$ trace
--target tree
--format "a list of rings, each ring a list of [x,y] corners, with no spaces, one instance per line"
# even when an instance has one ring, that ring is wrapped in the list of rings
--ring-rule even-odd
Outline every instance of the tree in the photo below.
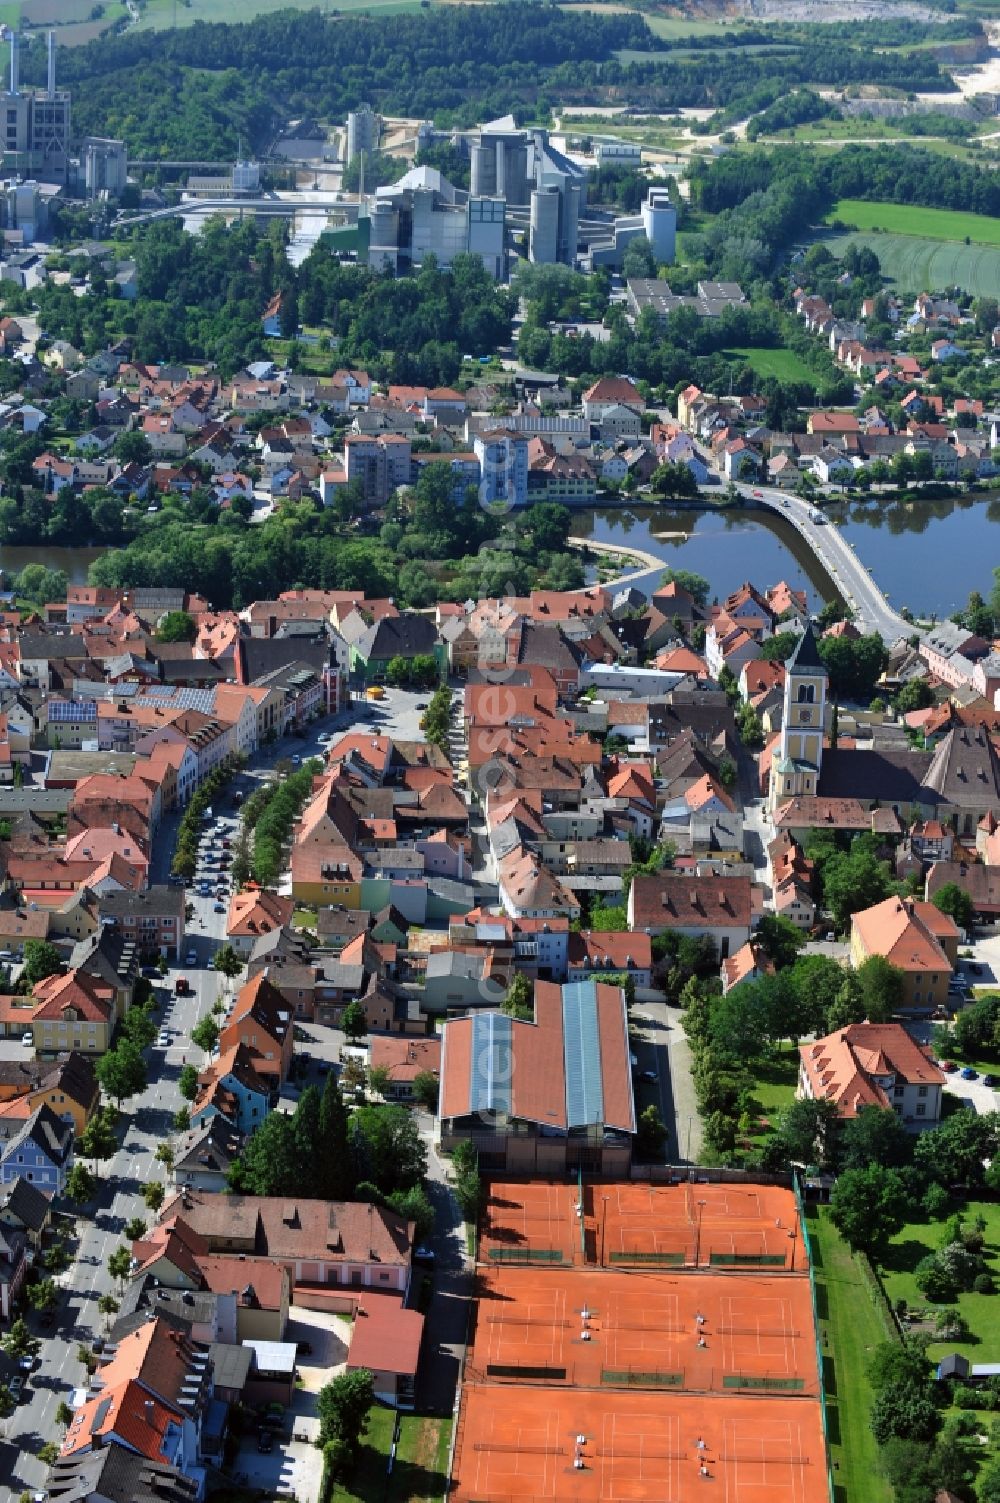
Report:
[[[48,941],[28,938],[23,945],[24,963],[21,975],[22,979],[31,987],[48,976],[61,972],[63,968],[61,956],[55,946]]]
[[[192,1028],[191,1035],[192,1042],[208,1054],[213,1054],[218,1045],[220,1034],[219,1026],[213,1016],[208,1015],[203,1018]]]
[[[115,453],[122,465],[133,463],[143,467],[148,466],[152,458],[152,450],[149,441],[143,433],[134,430],[122,432],[115,441]]]
[[[407,1190],[422,1180],[426,1172],[427,1161],[426,1148],[420,1137],[415,1119],[404,1108],[393,1105],[361,1107],[350,1120],[350,1132],[357,1177],[373,1182],[385,1196],[396,1190]]]
[[[867,1019],[873,1022],[888,1022],[904,1002],[906,978],[904,972],[880,955],[871,955],[856,968],[855,974]]]
[[[146,1063],[138,1047],[128,1037],[123,1037],[115,1047],[107,1051],[95,1064],[95,1073],[103,1090],[112,1097],[119,1108],[125,1099],[143,1090],[147,1081]]]
[[[155,1153],[155,1157],[157,1161],[164,1164],[168,1170],[172,1169],[174,1164],[175,1158],[174,1150],[172,1146],[169,1142],[163,1142],[158,1145]]]
[[[4,1353],[14,1361],[27,1357],[33,1358],[39,1351],[41,1344],[40,1340],[32,1335],[23,1317],[18,1316],[14,1320],[5,1336],[0,1341]]]
[[[28,1301],[34,1310],[41,1313],[51,1311],[56,1305],[58,1298],[57,1286],[51,1276],[32,1284],[27,1285],[25,1290]]]
[[[527,977],[520,972],[516,971],[501,1003],[501,1012],[513,1018],[530,1021],[534,1018],[533,995],[533,988]]]
[[[66,1182],[66,1195],[72,1201],[83,1204],[91,1200],[95,1195],[97,1186],[95,1177],[86,1167],[82,1161],[76,1161],[70,1170]]]
[[[151,1181],[144,1185],[142,1193],[145,1204],[153,1212],[159,1211],[165,1199],[165,1187],[160,1181]]]
[[[212,961],[213,968],[229,979],[234,979],[242,971],[244,962],[238,955],[231,944],[224,944],[216,951]]]
[[[133,1216],[126,1221],[123,1228],[123,1235],[129,1243],[140,1240],[146,1233],[146,1222],[141,1216]]]
[[[368,1071],[368,1085],[371,1092],[377,1096],[384,1099],[391,1081],[391,1070],[386,1066],[371,1066]]]
[[[789,920],[779,915],[765,914],[761,919],[755,932],[755,936],[767,956],[778,969],[792,965],[805,942],[805,937],[799,928]]]
[[[340,1025],[346,1038],[352,1042],[356,1042],[367,1033],[367,1021],[363,1005],[356,999],[348,1003],[341,1014]]]
[[[640,1115],[637,1127],[636,1140],[636,1150],[640,1157],[646,1159],[660,1159],[669,1133],[656,1106],[651,1104],[645,1108]]]
[[[93,1116],[82,1134],[78,1144],[79,1152],[86,1158],[94,1162],[96,1172],[98,1162],[113,1156],[117,1148],[117,1140],[111,1113],[113,1109],[101,1108]]]
[[[159,641],[166,643],[193,642],[197,634],[197,625],[193,617],[185,610],[173,610],[167,612],[160,621],[156,631],[156,636]]]
[[[832,1157],[833,1139],[839,1114],[836,1104],[823,1098],[814,1099],[807,1097],[791,1102],[780,1115],[778,1133],[788,1150],[788,1156],[793,1161],[808,1166],[818,1163],[827,1164]]]
[[[106,1329],[110,1328],[111,1318],[120,1308],[119,1302],[111,1294],[107,1293],[99,1297],[97,1304],[98,1312],[104,1317]]]
[[[239,1157],[229,1168],[227,1178],[230,1188],[237,1193],[260,1195],[296,1194],[304,1192],[303,1178],[308,1182],[309,1164],[301,1161],[295,1140],[293,1119],[283,1113],[271,1112],[245,1143]]]
[[[976,1495],[979,1503],[1000,1503],[1000,1457],[988,1462],[978,1476]]]
[[[28,564],[17,575],[14,582],[15,596],[41,606],[49,602],[65,599],[68,580],[65,571],[51,568],[41,564]]]
[[[846,929],[851,916],[862,909],[873,906],[890,895],[892,880],[888,865],[857,840],[848,853],[837,853],[828,859],[823,866],[822,877],[825,903],[832,913],[836,927],[840,930]]]
[[[433,1071],[425,1070],[418,1073],[414,1078],[412,1084],[412,1092],[414,1101],[428,1112],[436,1112],[439,1096],[439,1078]]]
[[[181,1068],[178,1083],[180,1092],[187,1102],[192,1102],[197,1098],[199,1088],[198,1079],[198,1071],[193,1065],[187,1064]]]
[[[190,1114],[189,1110],[186,1106],[180,1108],[174,1114],[172,1121],[173,1128],[178,1131],[186,1131],[190,1126]]]
[[[73,1409],[62,1399],[56,1408],[55,1419],[57,1424],[66,1427],[72,1422],[73,1416]]]
[[[374,1402],[374,1379],[372,1373],[364,1368],[338,1375],[321,1389],[317,1398],[317,1410],[320,1422],[320,1442],[323,1447],[331,1443],[345,1448],[348,1461],[352,1462],[367,1431],[370,1411]]]
[[[42,1462],[46,1467],[51,1467],[58,1460],[60,1448],[54,1441],[46,1441],[38,1449],[37,1454],[38,1460]]]
[[[113,1251],[108,1259],[108,1270],[110,1274],[123,1288],[129,1277],[131,1270],[131,1253],[129,1248],[123,1244]]]
[[[844,1169],[861,1169],[872,1165],[895,1169],[902,1168],[912,1160],[913,1139],[895,1112],[876,1105],[861,1106],[855,1117],[844,1122],[839,1132],[839,1162]]]
[[[959,927],[968,934],[972,928],[973,906],[970,894],[955,883],[951,882],[942,885],[933,896],[931,901],[942,912],[950,916]]]
[[[425,1243],[433,1232],[435,1224],[435,1212],[423,1186],[417,1185],[406,1191],[396,1191],[388,1197],[387,1203],[391,1209],[404,1218],[416,1222],[415,1239],[417,1243]]]
[[[831,1031],[827,1021],[843,986],[847,973],[842,965],[830,956],[818,954],[797,956],[788,976],[795,992],[800,1015],[807,1020],[802,1032],[825,1033]]]
[[[875,1257],[884,1248],[890,1239],[906,1222],[909,1206],[909,1199],[903,1180],[895,1170],[885,1170],[874,1164],[860,1169],[849,1169],[839,1176],[832,1192],[830,1204],[831,1219],[852,1249],[864,1251]]]
[[[711,588],[710,581],[703,576],[684,569],[667,568],[660,576],[660,588],[663,589],[672,583],[689,593],[697,605],[704,608],[707,604]]]
[[[319,1109],[319,1137],[320,1151],[315,1160],[324,1198],[335,1200],[351,1199],[354,1185],[347,1115],[339,1085],[331,1071],[325,1081]]]

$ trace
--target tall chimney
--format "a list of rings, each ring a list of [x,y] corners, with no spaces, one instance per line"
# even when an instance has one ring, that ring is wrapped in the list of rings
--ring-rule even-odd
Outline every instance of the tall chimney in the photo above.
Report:
[[[48,53],[48,72],[47,93],[50,100],[55,97],[56,76],[55,67],[55,57],[56,43],[55,32],[51,30],[47,33]]]
[[[19,43],[18,36],[15,30],[11,29],[7,34],[10,41],[10,93],[14,95],[18,94],[19,82]]]

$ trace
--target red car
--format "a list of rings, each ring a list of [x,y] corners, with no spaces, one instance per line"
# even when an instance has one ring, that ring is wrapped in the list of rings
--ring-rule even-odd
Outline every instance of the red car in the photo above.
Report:
[[[940,1061],[940,1068],[946,1073],[952,1073],[956,1071],[957,1067],[956,1062],[949,1060]]]

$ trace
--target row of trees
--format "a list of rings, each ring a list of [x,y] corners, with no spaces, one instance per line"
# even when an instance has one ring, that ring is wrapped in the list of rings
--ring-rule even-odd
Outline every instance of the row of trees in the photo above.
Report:
[[[277,785],[274,793],[252,827],[244,820],[244,827],[253,829],[252,865],[255,879],[262,887],[273,887],[276,883],[283,866],[283,852],[290,835],[293,824],[309,797],[315,776],[322,772],[322,763],[316,759],[310,759],[298,769],[282,779]]]
[[[205,812],[221,797],[238,768],[246,763],[242,754],[237,754],[211,771],[193,794],[181,818],[171,871],[174,876],[189,878],[194,876],[197,864],[198,841]]]

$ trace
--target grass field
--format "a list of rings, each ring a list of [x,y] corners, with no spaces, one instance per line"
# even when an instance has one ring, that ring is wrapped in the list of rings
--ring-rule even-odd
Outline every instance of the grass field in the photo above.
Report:
[[[940,1247],[945,1240],[946,1220],[910,1223],[892,1240],[882,1268],[883,1282],[891,1302],[903,1297],[913,1307],[928,1308],[928,1303],[917,1288],[913,1273],[920,1259]],[[970,1293],[960,1293],[955,1302],[976,1340],[965,1344],[952,1341],[930,1345],[929,1354],[932,1359],[955,1349],[975,1361],[991,1361],[1000,1340],[1000,1302],[995,1295]],[[972,1201],[958,1207],[970,1222],[980,1214],[986,1222],[986,1243],[984,1254],[994,1275],[1000,1274],[1000,1206],[989,1202]]]
[[[333,1503],[438,1503],[445,1491],[448,1449],[451,1429],[451,1420],[409,1415],[401,1416],[401,1430],[393,1473],[387,1477],[386,1468],[396,1417],[394,1411],[376,1406],[371,1413],[368,1434],[362,1448],[357,1471],[349,1486],[337,1485],[333,1492]]]
[[[975,245],[1000,246],[1000,218],[970,213],[883,202],[842,199],[833,205],[827,216],[828,220],[839,219],[865,231],[883,231],[896,235],[931,238],[943,241],[962,242],[967,238]]]
[[[789,350],[753,347],[737,347],[724,353],[728,355],[742,357],[760,377],[772,376],[783,381],[805,382],[815,387],[817,383],[816,373],[794,352]]]
[[[915,294],[957,285],[973,296],[993,295],[1000,284],[1000,249],[982,245],[971,245],[901,234],[843,232],[823,238],[833,255],[841,255],[851,243],[872,248],[878,256],[882,272],[892,280],[898,292]]]
[[[886,1339],[884,1327],[853,1257],[824,1211],[813,1208],[809,1211],[808,1227],[813,1255],[827,1397],[828,1426],[837,1503],[891,1503],[891,1489],[878,1468],[878,1450],[868,1423],[872,1394],[866,1371],[872,1350]]]
[[[396,13],[420,9],[419,0],[176,0],[146,0],[143,17],[137,30],[161,30],[173,27],[175,15],[177,26],[189,26],[197,21],[216,22],[250,21],[257,16],[287,9],[336,11],[340,13]]]

